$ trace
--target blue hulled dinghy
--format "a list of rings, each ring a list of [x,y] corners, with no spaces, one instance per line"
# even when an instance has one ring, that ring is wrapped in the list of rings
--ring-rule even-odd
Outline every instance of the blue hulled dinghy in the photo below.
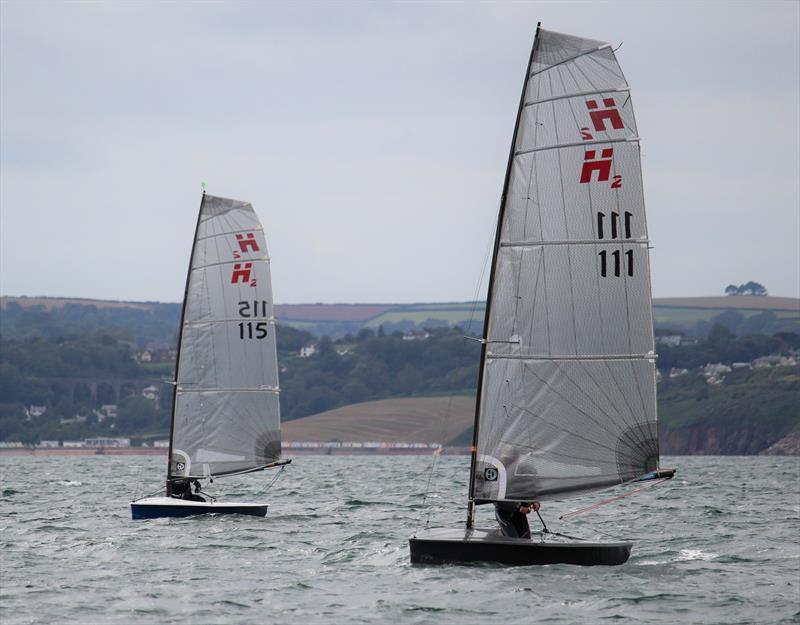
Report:
[[[183,304],[174,382],[174,396],[166,484],[166,496],[148,497],[130,502],[132,518],[179,517],[209,513],[265,516],[269,507],[265,502],[219,502],[202,491],[201,481],[286,466],[290,461],[281,459],[280,417],[277,356],[269,259],[263,229],[250,203],[203,194],[190,259]]]

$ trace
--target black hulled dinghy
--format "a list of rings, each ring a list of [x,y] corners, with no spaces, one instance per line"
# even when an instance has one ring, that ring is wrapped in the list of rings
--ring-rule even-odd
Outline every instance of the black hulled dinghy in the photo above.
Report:
[[[529,539],[503,536],[499,530],[475,529],[475,507],[482,504],[526,502],[566,499],[623,484],[671,477],[675,470],[660,470],[656,408],[655,362],[648,247],[638,134],[626,81],[610,44],[537,28],[523,86],[501,199],[487,298],[475,416],[466,529],[424,529],[409,540],[412,563],[462,563],[618,565],[628,561],[632,542],[590,542],[545,531]]]

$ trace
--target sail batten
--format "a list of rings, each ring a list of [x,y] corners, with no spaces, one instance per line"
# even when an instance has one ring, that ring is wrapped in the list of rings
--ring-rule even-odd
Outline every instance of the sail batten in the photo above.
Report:
[[[251,205],[247,202],[205,195],[201,207],[190,265],[180,333],[168,479],[230,475],[258,470],[280,459],[280,436],[279,389],[275,329],[268,253],[263,229]]]
[[[630,91],[630,87],[618,87],[615,89],[606,88],[598,90],[594,90],[570,93],[546,98],[538,100],[525,102],[524,107],[532,106],[549,102],[586,96],[591,95],[597,95],[605,93],[609,93],[626,92]]]
[[[531,241],[505,241],[500,243],[500,247],[520,247],[570,245],[619,245],[619,243],[614,241],[601,241],[589,239],[585,240],[564,240],[542,241],[533,240]],[[637,239],[632,241],[628,245],[641,244],[650,244],[650,239]]]
[[[610,44],[604,44],[597,47],[568,58],[562,60],[542,68],[530,73],[530,78],[543,73],[558,66],[578,59],[585,56],[610,48]]]
[[[659,460],[655,396],[655,352],[650,308],[649,241],[645,219],[638,132],[630,99],[630,90],[611,47],[604,42],[539,29],[524,85],[502,200],[485,323],[482,357],[476,424],[476,449],[469,490],[475,501],[522,500],[569,497],[630,481],[657,468]]]
[[[635,143],[640,141],[640,137],[625,137],[627,138],[606,139],[578,142],[573,142],[560,144],[548,145],[522,150],[516,151],[514,156],[520,156],[537,152],[549,150],[555,150],[572,147],[605,144],[610,144],[624,142],[628,142]]]

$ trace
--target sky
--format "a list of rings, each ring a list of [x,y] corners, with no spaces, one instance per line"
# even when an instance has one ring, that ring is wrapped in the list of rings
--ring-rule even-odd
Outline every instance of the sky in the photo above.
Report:
[[[800,2],[533,2],[503,3],[368,2],[282,3],[234,2],[4,2],[0,3],[0,294],[178,302],[182,295],[203,180],[211,194],[251,201],[263,224],[271,254],[276,303],[461,301],[485,297],[485,257],[492,240],[520,91],[537,20],[544,28],[611,42],[631,87],[642,145],[645,192],[652,249],[653,293],[656,297],[722,295],[725,285],[756,280],[776,295],[800,297]]]

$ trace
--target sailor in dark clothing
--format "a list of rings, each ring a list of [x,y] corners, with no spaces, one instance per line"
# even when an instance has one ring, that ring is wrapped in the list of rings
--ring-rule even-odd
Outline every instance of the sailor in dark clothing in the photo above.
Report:
[[[519,538],[530,538],[531,534],[527,518],[527,515],[532,511],[538,511],[540,508],[540,503],[535,501],[530,503],[524,502],[495,502],[495,516],[500,526],[501,531],[504,536]]]
[[[201,485],[198,480],[178,480],[171,483],[170,496],[176,498],[193,501],[206,502],[205,498],[198,494],[201,489]],[[192,492],[192,485],[195,485],[195,493]]]

